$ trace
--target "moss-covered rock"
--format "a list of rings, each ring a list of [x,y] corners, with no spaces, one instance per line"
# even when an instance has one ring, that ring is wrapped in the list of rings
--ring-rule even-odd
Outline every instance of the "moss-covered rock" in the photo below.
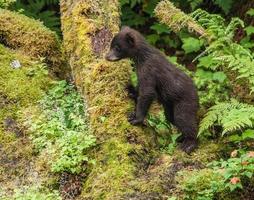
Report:
[[[46,61],[54,72],[63,74],[63,70],[65,73],[66,68],[64,64],[64,59],[61,50],[61,46],[58,38],[55,32],[52,31],[47,28],[40,22],[20,14],[3,9],[0,8],[0,42],[9,47],[13,49],[21,51],[27,55],[33,57],[38,58],[42,57],[46,59]]]

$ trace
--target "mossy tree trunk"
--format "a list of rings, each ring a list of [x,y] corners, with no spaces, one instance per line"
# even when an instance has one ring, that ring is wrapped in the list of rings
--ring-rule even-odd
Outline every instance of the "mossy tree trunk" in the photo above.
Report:
[[[125,87],[129,79],[131,68],[130,64],[126,61],[113,63],[107,62],[104,57],[113,36],[119,29],[119,4],[117,0],[61,0],[61,13],[62,27],[64,39],[64,45],[75,82],[88,104],[91,127],[98,140],[98,147],[93,154],[97,162],[92,168],[85,182],[83,191],[81,195],[81,199],[125,199],[124,196],[134,192],[135,188],[136,175],[140,173],[149,163],[150,159],[156,153],[154,135],[146,128],[134,127],[129,124],[126,117],[127,113],[133,109],[133,104],[129,100],[125,91]]]

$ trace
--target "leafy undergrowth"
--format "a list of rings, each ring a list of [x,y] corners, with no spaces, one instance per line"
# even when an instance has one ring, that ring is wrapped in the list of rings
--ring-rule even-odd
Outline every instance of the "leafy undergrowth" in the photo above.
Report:
[[[64,81],[59,81],[54,86],[40,102],[39,109],[39,115],[37,114],[26,120],[26,125],[30,127],[31,137],[37,151],[41,154],[45,155],[49,158],[48,162],[50,165],[52,172],[61,172],[80,173],[84,171],[85,167],[83,162],[94,163],[85,153],[89,148],[95,145],[95,137],[90,132],[89,125],[88,125],[86,109],[84,107],[84,103],[80,95],[75,91],[74,86],[69,85]]]
[[[87,152],[96,142],[95,138],[92,134],[88,124],[86,108],[83,100],[73,86],[68,84],[64,81],[55,81],[49,78],[47,71],[47,66],[39,62],[31,60],[29,58],[9,50],[0,45],[0,70],[1,74],[0,83],[0,151],[0,178],[1,186],[0,193],[1,199],[23,199],[27,200],[32,199],[47,200],[54,199],[71,198],[69,193],[73,194],[76,190],[75,196],[81,192],[81,180],[75,177],[79,174],[85,174],[88,164],[94,164],[94,160],[87,156]]]

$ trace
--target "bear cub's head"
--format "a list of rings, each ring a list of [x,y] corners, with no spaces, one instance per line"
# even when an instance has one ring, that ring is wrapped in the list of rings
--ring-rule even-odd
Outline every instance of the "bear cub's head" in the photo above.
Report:
[[[126,58],[133,58],[138,52],[138,48],[139,50],[140,43],[144,42],[144,39],[142,35],[138,32],[126,26],[124,26],[117,35],[115,35],[111,43],[110,50],[107,54],[105,58],[109,61],[117,61]]]

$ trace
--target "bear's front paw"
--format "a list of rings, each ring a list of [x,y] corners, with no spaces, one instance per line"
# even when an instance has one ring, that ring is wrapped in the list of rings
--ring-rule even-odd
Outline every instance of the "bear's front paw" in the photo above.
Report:
[[[140,120],[136,118],[136,116],[135,112],[133,112],[128,115],[128,120],[130,124],[134,125],[138,125],[143,124],[143,120]]]
[[[143,123],[143,121],[141,120],[136,119],[132,120],[129,120],[129,122],[130,124],[135,126],[138,125],[142,125]]]
[[[189,138],[185,138],[183,141],[183,142],[180,147],[181,147],[182,150],[188,154],[189,154],[196,148],[198,144],[197,139],[193,139],[193,138],[191,139]]]
[[[136,119],[136,115],[135,112],[132,112],[128,114],[127,118],[129,122]]]

